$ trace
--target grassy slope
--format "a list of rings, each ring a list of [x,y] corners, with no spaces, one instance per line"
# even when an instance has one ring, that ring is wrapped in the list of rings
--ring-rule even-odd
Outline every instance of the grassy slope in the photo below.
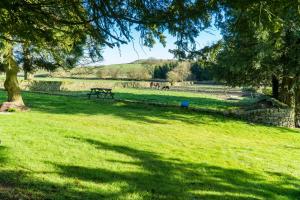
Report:
[[[0,115],[0,138],[2,142],[0,149],[0,199],[39,199],[101,199],[105,198],[110,199],[298,199],[300,194],[300,132],[293,130],[255,125],[216,116],[192,113],[178,109],[171,109],[120,103],[112,103],[108,101],[92,101],[75,98],[32,94],[25,94],[25,100],[32,107],[32,111],[27,113],[16,113],[9,115]],[[2,102],[5,96],[1,93]]]
[[[102,67],[105,69],[117,68],[121,69],[122,72],[126,72],[130,69],[136,69],[145,67],[145,65],[143,64],[135,63],[137,64],[133,63],[129,63],[127,64],[120,64],[106,65]]]
[[[74,68],[70,70],[71,74],[75,77],[97,77],[96,75],[97,71],[101,69],[101,70],[106,69],[104,70],[116,69],[120,70],[119,72],[121,76],[125,74],[129,71],[133,69],[141,69],[146,68],[148,69],[157,65],[161,65],[166,63],[175,62],[175,60],[154,59],[140,59],[142,60],[137,60],[131,63],[115,64],[99,66],[79,67]],[[40,70],[34,75],[39,75],[43,74],[44,75],[50,73],[44,70]],[[64,71],[61,69],[59,69],[59,71]]]

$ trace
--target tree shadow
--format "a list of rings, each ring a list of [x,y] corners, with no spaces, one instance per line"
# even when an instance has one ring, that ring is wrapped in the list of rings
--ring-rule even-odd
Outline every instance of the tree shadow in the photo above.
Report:
[[[156,123],[160,124],[173,123],[173,121],[180,121],[185,123],[196,124],[206,123],[209,121],[212,123],[234,120],[220,115],[209,115],[209,113],[198,113],[178,107],[171,107],[147,105],[143,104],[128,102],[122,102],[107,100],[94,100],[82,99],[74,97],[58,96],[54,95],[49,98],[49,95],[41,94],[25,93],[25,99],[28,103],[27,104],[33,111],[37,111],[47,113],[70,115],[74,114],[95,115],[101,114],[104,115],[111,115],[123,118],[123,119],[137,121],[144,123]]]
[[[104,168],[100,165],[94,168],[88,167],[83,163],[80,165],[68,165],[64,163],[49,163],[55,167],[52,171],[33,171],[22,169],[10,169],[0,168],[0,199],[7,200],[16,200],[22,199],[26,200],[45,199],[122,199],[130,199],[131,195],[138,195],[138,199],[236,199],[240,200],[249,199],[295,199],[299,198],[300,193],[299,189],[300,185],[300,180],[296,178],[286,174],[275,172],[265,172],[273,177],[271,180],[260,174],[251,173],[243,170],[226,168],[202,163],[186,162],[176,158],[172,159],[166,159],[159,155],[149,151],[141,150],[122,145],[116,145],[93,139],[84,139],[73,137],[72,139],[88,144],[99,150],[99,154],[108,151],[130,157],[130,161],[107,159],[106,161],[113,165],[117,164],[125,167],[129,165],[136,166],[142,169],[137,171],[131,170],[115,170]],[[122,183],[116,191],[107,190],[107,188],[99,189],[92,189],[80,183],[81,181],[94,184],[98,184],[119,185],[116,183]],[[40,174],[49,174],[58,175],[61,179],[69,181],[62,182],[55,179],[51,181],[38,176]],[[0,147],[0,151],[1,163],[5,164],[8,150],[4,147]]]
[[[1,139],[0,142],[0,166],[6,163],[7,159],[7,147],[1,146]]]
[[[32,171],[28,169],[19,169],[17,168],[13,170],[6,167],[7,161],[9,157],[9,153],[8,148],[0,145],[0,200],[26,200],[49,199],[61,200],[68,199],[76,199],[80,200],[85,199],[93,199],[97,200],[100,198],[107,196],[105,191],[89,191],[76,188],[77,184],[74,181],[74,185],[51,182],[43,179],[34,178],[36,174],[44,174],[49,173],[58,174],[54,171],[50,172],[46,172],[42,171],[40,172]],[[113,193],[109,193],[110,196],[113,196]]]
[[[107,183],[112,184],[116,182],[125,182],[127,186],[122,187],[118,194],[113,194],[114,198],[120,198],[135,193],[142,195],[143,199],[263,199],[275,199],[280,197],[284,197],[288,199],[296,199],[300,194],[299,188],[300,186],[300,180],[294,177],[280,173],[271,175],[278,177],[277,181],[270,181],[261,175],[251,173],[237,169],[228,169],[203,163],[185,163],[179,160],[164,159],[158,155],[151,152],[134,149],[130,147],[119,145],[114,145],[91,139],[82,139],[76,138],[81,141],[89,143],[99,150],[111,151],[128,156],[136,160],[132,162],[113,160],[106,160],[109,162],[122,164],[139,166],[143,168],[142,172],[115,171],[101,168],[92,168],[81,166],[66,165],[57,163],[53,163],[57,168],[61,176],[96,183]]]
[[[172,107],[149,105],[131,102],[121,102],[109,100],[89,100],[85,98],[81,98],[69,96],[61,96],[45,94],[29,93],[25,92],[24,97],[26,104],[34,111],[56,114],[69,115],[77,114],[90,115],[110,115],[119,117],[127,120],[136,121],[140,123],[161,124],[171,124],[175,121],[198,125],[203,124],[208,124],[214,126],[219,126],[225,123],[248,122],[229,116],[224,116],[221,112],[199,111],[188,110],[180,107]],[[281,131],[282,132],[290,132],[299,133],[299,130],[277,127],[272,127]],[[258,125],[250,123],[250,125]],[[266,126],[265,124],[260,126]]]
[[[36,174],[40,172],[31,172],[19,170],[0,170],[0,200],[35,200],[39,199],[40,200],[45,199],[49,200],[51,199],[56,200],[75,199],[79,200],[86,199],[93,199],[98,200],[108,195],[103,191],[93,191],[85,190],[81,188],[76,188],[76,182],[74,182],[74,185],[70,184],[63,184],[51,182],[44,180],[40,180],[32,177]],[[110,196],[113,196],[113,193],[110,193]]]
[[[181,101],[189,101],[191,107],[200,108],[205,108],[215,110],[225,110],[229,108],[237,107],[242,106],[246,103],[243,100],[239,101],[228,101],[214,98],[204,97],[179,96],[171,95],[167,92],[161,91],[161,94],[140,94],[125,92],[116,92],[115,96],[119,99],[124,100],[133,100],[147,102],[153,102],[162,103],[168,105],[176,105],[180,106]]]

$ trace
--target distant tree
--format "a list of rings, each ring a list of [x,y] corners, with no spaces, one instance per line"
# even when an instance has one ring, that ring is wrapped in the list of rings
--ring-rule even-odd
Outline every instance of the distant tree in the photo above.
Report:
[[[213,80],[214,77],[213,74],[212,70],[210,66],[204,66],[198,63],[193,63],[191,66],[191,72],[194,79],[194,80],[201,81],[208,81]]]
[[[171,71],[167,73],[167,80],[171,82],[180,82],[185,81],[190,79],[192,74],[191,73],[191,63],[189,62],[179,62],[176,67],[171,70]]]

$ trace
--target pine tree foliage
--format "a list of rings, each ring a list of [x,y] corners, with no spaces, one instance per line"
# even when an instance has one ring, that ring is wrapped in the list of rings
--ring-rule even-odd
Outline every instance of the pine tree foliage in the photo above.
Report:
[[[23,104],[20,93],[16,76],[18,71],[18,63],[30,71],[36,68],[45,68],[51,70],[61,66],[68,67],[73,67],[83,55],[87,54],[92,61],[101,59],[103,46],[113,47],[118,47],[133,40],[132,33],[134,29],[140,33],[140,38],[144,45],[151,47],[158,41],[165,45],[165,33],[169,33],[177,38],[176,44],[179,49],[186,49],[189,45],[194,43],[194,38],[198,36],[199,32],[210,25],[211,13],[216,5],[214,1],[210,2],[199,0],[165,0],[153,1],[147,0],[143,1],[129,0],[71,0],[67,1],[63,0],[1,0],[0,5],[0,61],[2,69],[6,72],[7,76],[5,85],[9,95],[8,101],[20,100],[19,104]],[[16,54],[20,49],[22,53]],[[6,53],[6,49],[10,49]]]

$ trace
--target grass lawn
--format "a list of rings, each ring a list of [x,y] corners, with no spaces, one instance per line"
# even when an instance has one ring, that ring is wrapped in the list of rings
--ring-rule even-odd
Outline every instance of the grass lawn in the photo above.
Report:
[[[249,124],[215,115],[206,115],[183,110],[106,101],[94,101],[81,98],[53,96],[27,93],[24,99],[31,108],[31,112],[0,115],[1,124],[0,129],[0,199],[115,199],[261,199],[300,199],[300,133],[296,130]],[[4,101],[4,93],[0,92],[0,100]]]
[[[171,105],[180,105],[181,102],[186,100],[190,102],[190,107],[196,108],[200,108],[212,110],[222,110],[235,109],[240,107],[246,105],[250,104],[256,100],[249,98],[244,98],[241,100],[225,100],[220,98],[220,96],[209,94],[198,93],[190,92],[168,91],[157,90],[153,89],[135,89],[131,88],[121,89],[116,88],[114,91],[117,99],[126,100],[132,100],[150,102],[154,102],[166,104]],[[209,87],[213,90],[214,86]]]
[[[145,89],[123,88],[114,88],[113,91],[115,99],[119,100],[123,100],[136,101],[148,103],[156,103],[170,105],[175,105],[180,106],[182,101],[189,101],[191,108],[197,108],[209,110],[215,110],[222,111],[232,109],[236,109],[254,103],[258,99],[245,97],[240,100],[225,100],[220,96],[212,94],[208,94],[193,92],[169,91],[165,91],[153,89]],[[48,93],[59,94],[81,97],[81,98],[86,100],[88,91],[59,91],[55,92],[50,92]],[[95,95],[91,98],[96,100]],[[215,89],[211,85],[210,89]]]

